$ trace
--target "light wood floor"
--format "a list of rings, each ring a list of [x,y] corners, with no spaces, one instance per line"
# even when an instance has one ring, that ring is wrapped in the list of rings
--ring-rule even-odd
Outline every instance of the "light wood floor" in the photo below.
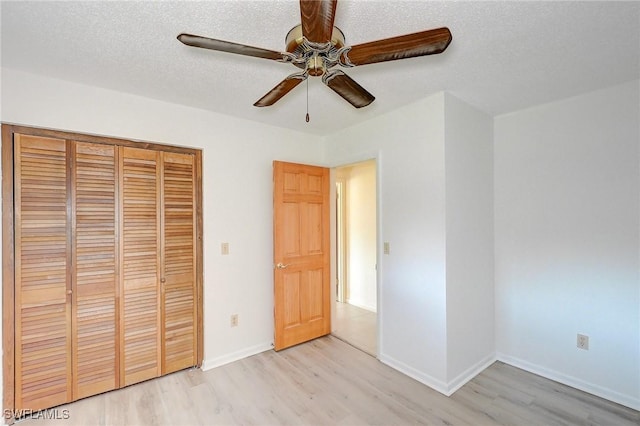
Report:
[[[336,302],[335,318],[333,335],[364,351],[373,356],[377,356],[377,340],[376,336],[377,328],[377,314],[373,312],[351,305],[347,303]]]
[[[454,425],[639,425],[640,413],[498,362],[491,366],[449,398],[442,395],[379,362],[374,358],[334,337],[329,336],[279,352],[269,351],[208,371],[194,370],[184,371],[56,408],[57,417],[62,417],[66,410],[69,419],[55,421],[36,419],[22,419],[19,425],[234,425],[394,425],[413,424]]]

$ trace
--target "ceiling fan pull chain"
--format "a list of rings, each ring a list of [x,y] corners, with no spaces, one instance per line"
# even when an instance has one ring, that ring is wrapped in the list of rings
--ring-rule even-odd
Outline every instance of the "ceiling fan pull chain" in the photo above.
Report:
[[[306,115],[305,119],[307,123],[311,120],[310,119],[308,108],[309,110],[308,95],[309,81],[307,78],[306,83],[306,92],[307,97],[306,104]]]

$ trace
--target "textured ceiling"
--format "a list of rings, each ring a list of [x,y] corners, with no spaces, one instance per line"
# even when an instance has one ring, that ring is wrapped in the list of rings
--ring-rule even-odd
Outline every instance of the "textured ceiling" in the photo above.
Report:
[[[492,115],[499,114],[640,78],[640,2],[535,2],[371,1],[339,0],[335,24],[343,30],[348,45],[444,26],[450,27],[454,40],[444,54],[364,66],[344,70],[377,98],[375,103],[358,111],[322,84],[319,78],[309,78],[308,91],[311,122],[304,122],[307,88],[303,83],[272,107],[256,108],[252,104],[289,74],[298,70],[293,65],[184,46],[175,39],[179,33],[186,32],[280,51],[284,49],[284,38],[289,29],[300,22],[297,1],[233,1],[123,2],[101,1],[79,2],[1,2],[2,66],[204,109],[310,133],[328,134],[443,90]]]

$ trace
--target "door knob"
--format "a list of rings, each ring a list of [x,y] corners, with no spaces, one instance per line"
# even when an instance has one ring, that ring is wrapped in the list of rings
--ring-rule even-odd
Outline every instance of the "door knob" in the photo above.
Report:
[[[287,264],[279,263],[276,265],[277,269],[284,269],[288,267],[289,265]]]

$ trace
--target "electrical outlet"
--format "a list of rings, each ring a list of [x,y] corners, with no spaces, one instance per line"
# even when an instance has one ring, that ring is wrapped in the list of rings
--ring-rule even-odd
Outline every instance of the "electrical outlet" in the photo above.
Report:
[[[229,244],[228,242],[224,242],[222,243],[221,244],[221,254],[224,255],[229,255]]]
[[[589,336],[581,334],[577,334],[577,347],[584,350],[589,350]]]
[[[238,314],[232,314],[230,318],[230,323],[231,327],[235,327],[238,326],[239,318]]]

